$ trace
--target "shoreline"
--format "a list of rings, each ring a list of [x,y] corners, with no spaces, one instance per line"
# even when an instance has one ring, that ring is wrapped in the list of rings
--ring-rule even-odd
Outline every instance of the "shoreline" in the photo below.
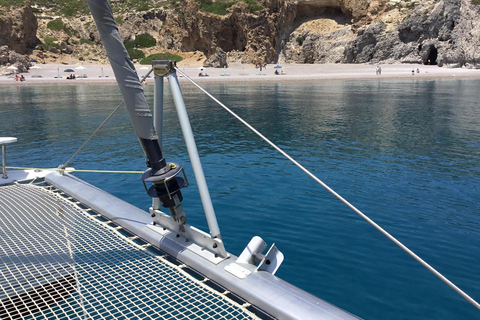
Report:
[[[261,70],[250,65],[234,63],[227,68],[204,68],[202,71],[200,66],[187,66],[177,65],[181,72],[177,72],[179,83],[190,82],[180,73],[183,72],[194,81],[200,83],[228,83],[261,82],[308,81],[345,80],[368,80],[435,79],[480,79],[480,69],[452,68],[414,64],[395,64],[381,65],[382,70],[381,74],[376,74],[377,65],[363,64],[285,64],[275,69],[275,65],[271,64]],[[90,85],[98,84],[107,85],[116,83],[112,68],[105,65],[70,65],[48,64],[37,64],[26,73],[22,73],[26,80],[22,82],[16,82],[13,75],[0,75],[0,86],[45,85]],[[135,65],[139,77],[144,76],[150,70],[150,66],[140,65]],[[78,78],[70,80],[65,79],[71,74],[75,74]],[[147,84],[153,84],[153,74],[147,80]],[[208,76],[199,76],[200,72],[208,74]],[[275,75],[275,70],[279,71],[280,75]],[[68,68],[73,71],[65,72]]]

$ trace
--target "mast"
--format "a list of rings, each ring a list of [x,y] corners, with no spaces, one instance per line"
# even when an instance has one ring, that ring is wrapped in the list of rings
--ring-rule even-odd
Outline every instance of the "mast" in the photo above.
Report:
[[[167,163],[162,153],[157,134],[154,127],[151,113],[148,107],[143,88],[136,71],[120,36],[109,2],[105,0],[87,0],[89,7],[98,29],[107,55],[113,70],[136,134],[143,149],[149,169],[142,176],[142,181],[153,182],[153,186],[146,192],[151,196],[159,198],[162,205],[168,209],[182,230],[186,221],[186,217],[181,204],[183,197],[180,189],[186,185],[185,180],[177,175],[182,169],[178,163]]]

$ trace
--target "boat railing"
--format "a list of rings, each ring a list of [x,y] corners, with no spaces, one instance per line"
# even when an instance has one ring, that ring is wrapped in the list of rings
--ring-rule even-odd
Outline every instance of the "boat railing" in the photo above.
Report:
[[[2,177],[3,179],[7,179],[8,177],[6,169],[6,144],[17,142],[17,138],[13,137],[0,137],[0,144],[2,152]]]

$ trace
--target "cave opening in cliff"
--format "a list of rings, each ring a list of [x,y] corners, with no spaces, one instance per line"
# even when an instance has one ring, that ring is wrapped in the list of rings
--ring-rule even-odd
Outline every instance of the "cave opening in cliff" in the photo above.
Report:
[[[438,51],[435,46],[431,45],[428,50],[428,55],[426,61],[424,61],[424,64],[427,65],[437,65],[437,61]]]
[[[232,28],[228,28],[220,30],[217,36],[217,42],[219,47],[226,52],[235,51],[233,50],[242,52],[245,51],[247,43],[247,38],[245,34],[241,28],[233,27]]]
[[[342,11],[339,2],[335,0],[319,1],[307,1],[298,1],[296,15],[294,23],[294,27],[297,28],[304,23],[314,20],[323,19],[335,20],[336,24],[342,25],[346,25],[346,16]]]

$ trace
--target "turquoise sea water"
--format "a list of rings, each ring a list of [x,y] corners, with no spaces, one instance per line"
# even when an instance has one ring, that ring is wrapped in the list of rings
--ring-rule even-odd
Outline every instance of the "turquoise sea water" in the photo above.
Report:
[[[306,83],[207,84],[207,89],[343,196],[426,260],[475,299],[480,301],[480,191],[480,80],[447,80],[412,81],[341,81]],[[184,84],[183,91],[210,190],[227,250],[238,256],[253,235],[259,235],[270,244],[274,242],[285,255],[285,261],[277,273],[280,277],[313,294],[366,319],[480,319],[480,312],[351,211],[230,116],[190,86]],[[0,87],[0,136],[16,136],[19,142],[7,148],[8,164],[12,166],[55,167],[65,162],[88,136],[121,101],[117,86],[80,86]],[[123,108],[77,157],[73,164],[78,169],[145,170],[143,154],[133,132],[126,112]],[[147,210],[150,203],[138,175],[78,173],[79,177]],[[165,108],[164,153],[168,161],[182,162],[191,181],[193,174],[171,99],[167,95]],[[195,183],[184,191],[184,207],[190,223],[207,230]],[[147,86],[147,99],[153,104],[153,86]]]

